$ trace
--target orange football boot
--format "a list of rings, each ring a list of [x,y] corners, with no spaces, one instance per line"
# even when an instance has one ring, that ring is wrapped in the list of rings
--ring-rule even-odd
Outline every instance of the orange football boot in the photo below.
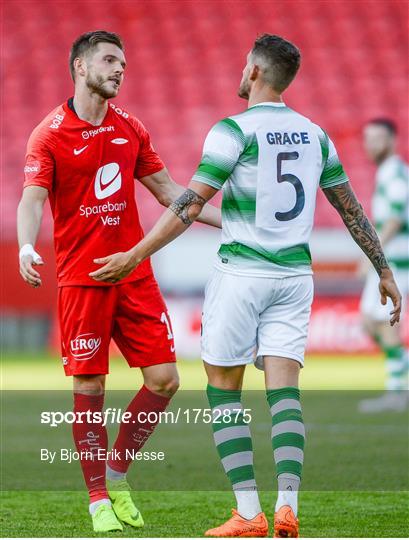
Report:
[[[291,507],[287,505],[280,508],[275,514],[274,519],[274,538],[299,538],[299,524],[298,520],[295,516]]]
[[[268,534],[268,523],[264,513],[260,513],[251,520],[247,520],[238,514],[237,510],[233,509],[232,510],[233,517],[220,526],[206,531],[205,536],[216,537],[266,537]]]

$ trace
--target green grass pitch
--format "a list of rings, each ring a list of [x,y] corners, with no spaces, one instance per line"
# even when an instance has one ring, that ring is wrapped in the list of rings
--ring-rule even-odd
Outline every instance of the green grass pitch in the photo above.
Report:
[[[409,537],[409,493],[405,491],[374,491],[301,491],[299,512],[301,535],[305,537]],[[92,537],[101,536],[93,533],[87,507],[88,501],[85,491],[45,491],[37,490],[3,490],[1,506],[1,531],[3,537]],[[228,491],[172,491],[164,490],[134,492],[134,498],[145,519],[145,528],[138,530],[126,526],[123,533],[112,533],[106,537],[200,537],[209,528],[217,525],[230,516],[230,509],[234,507],[234,496]],[[308,357],[301,378],[301,386],[306,389],[350,389],[381,390],[383,381],[383,366],[380,358],[341,357]],[[30,356],[10,355],[3,358],[2,381],[5,390],[70,390],[71,380],[63,377],[62,368],[57,359],[46,356]],[[124,362],[114,359],[106,390],[138,388],[141,380],[136,370],[131,373]],[[203,389],[205,384],[202,367],[199,362],[181,362],[179,366],[183,390]],[[272,525],[275,496],[273,492],[261,491],[260,496],[264,511]],[[263,389],[263,376],[251,366],[246,376],[245,387],[249,389]],[[201,444],[191,441],[192,453],[197,456],[197,467],[201,467]],[[407,470],[402,468],[402,487],[407,485]],[[386,415],[378,425],[388,428]],[[307,440],[307,444],[313,445],[315,441]],[[221,476],[220,469],[213,473]],[[309,439],[315,436],[313,431]],[[2,467],[8,467],[4,461]]]
[[[300,496],[300,519],[301,537],[408,537],[408,496],[398,493],[302,492]],[[141,530],[126,526],[123,532],[105,535],[109,537],[202,537],[205,530],[219,524],[230,516],[230,510],[234,505],[233,495],[226,492],[142,492],[133,496],[144,517],[146,525]],[[3,495],[2,524],[2,536],[11,537],[98,537],[102,535],[93,533],[87,509],[88,500],[86,494],[75,492],[9,492]],[[273,515],[273,505],[272,494],[261,492],[261,501],[271,526]]]

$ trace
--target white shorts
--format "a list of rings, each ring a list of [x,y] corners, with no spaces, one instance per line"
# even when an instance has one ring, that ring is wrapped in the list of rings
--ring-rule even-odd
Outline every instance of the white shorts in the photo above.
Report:
[[[209,364],[228,367],[249,364],[254,362],[259,369],[263,369],[263,356],[269,355],[293,359],[304,365],[304,354],[313,296],[313,280],[311,275],[292,276],[284,278],[251,277],[227,273],[215,268],[206,288],[202,322],[202,359]]]
[[[375,270],[371,268],[367,277],[361,298],[360,307],[362,313],[373,320],[381,322],[390,320],[390,313],[393,308],[392,302],[388,297],[386,306],[381,304],[379,288],[379,277]],[[402,317],[405,312],[407,296],[409,291],[409,272],[403,269],[396,269],[391,264],[395,279],[402,296]]]

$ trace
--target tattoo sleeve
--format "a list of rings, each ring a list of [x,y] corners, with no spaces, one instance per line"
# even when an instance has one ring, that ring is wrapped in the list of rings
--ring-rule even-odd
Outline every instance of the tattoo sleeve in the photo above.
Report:
[[[198,215],[199,215],[202,208],[206,202],[206,200],[191,189],[187,189],[182,195],[169,206],[169,209],[173,211],[181,220],[185,225],[191,225]],[[192,219],[189,214],[189,210],[193,207],[191,206],[200,206],[200,211]],[[192,212],[195,214],[197,212]]]
[[[361,205],[357,199],[354,192],[351,187],[349,181],[333,187],[324,188],[323,191],[328,200],[338,212],[349,231],[353,239],[368,257],[379,275],[381,274],[382,270],[389,268],[381,246],[380,241],[374,228],[367,217]]]

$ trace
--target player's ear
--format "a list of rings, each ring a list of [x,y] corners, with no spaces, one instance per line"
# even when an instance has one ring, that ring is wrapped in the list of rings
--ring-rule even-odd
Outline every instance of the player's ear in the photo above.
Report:
[[[82,57],[78,57],[74,59],[74,63],[73,64],[75,73],[76,73],[81,76],[85,76],[86,72],[86,66],[85,59]]]
[[[259,66],[255,64],[250,66],[249,79],[249,80],[254,81],[256,80],[261,71]]]

